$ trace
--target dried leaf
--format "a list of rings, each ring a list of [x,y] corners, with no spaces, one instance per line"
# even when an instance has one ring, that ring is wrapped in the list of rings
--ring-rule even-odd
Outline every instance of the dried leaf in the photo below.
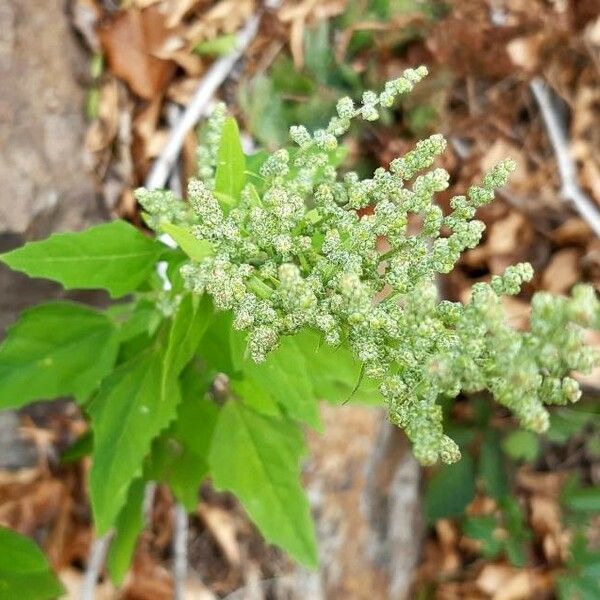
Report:
[[[100,39],[112,71],[127,83],[138,96],[150,100],[163,91],[175,72],[176,64],[169,60],[164,60],[155,56],[167,39],[173,32],[165,27],[164,15],[157,9],[153,7],[142,11],[132,9],[120,12],[100,29]]]
[[[555,253],[550,262],[546,268],[542,277],[542,285],[544,289],[558,294],[568,292],[575,283],[580,280],[581,276],[579,265],[581,257],[580,251],[575,248],[565,248]]]
[[[485,593],[491,596],[498,590],[508,581],[514,576],[515,572],[514,568],[504,564],[491,563],[484,566],[476,581],[478,588]]]
[[[217,506],[209,505],[205,503],[201,503],[198,507],[198,513],[204,522],[220,548],[230,565],[235,568],[239,567],[241,560],[241,554],[239,545],[236,536],[237,530],[233,515],[230,511],[226,511]]]
[[[507,44],[506,49],[509,56],[512,61],[516,66],[532,72],[538,68],[540,62],[542,46],[546,39],[547,32],[542,32],[529,36],[516,38],[512,40]]]

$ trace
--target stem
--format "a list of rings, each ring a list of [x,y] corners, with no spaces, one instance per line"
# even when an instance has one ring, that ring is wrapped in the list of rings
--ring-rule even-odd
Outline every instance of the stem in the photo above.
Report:
[[[252,291],[259,297],[265,299],[270,298],[273,292],[272,288],[259,278],[254,275],[247,280],[247,287]]]

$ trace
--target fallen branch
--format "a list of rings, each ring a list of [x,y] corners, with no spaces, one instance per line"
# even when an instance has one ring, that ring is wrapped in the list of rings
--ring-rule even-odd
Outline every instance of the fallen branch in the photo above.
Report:
[[[93,600],[95,596],[96,585],[101,571],[103,567],[106,554],[113,532],[109,532],[103,536],[94,540],[91,547],[88,561],[82,584],[80,595],[80,600]]]
[[[584,192],[579,185],[578,180],[576,166],[569,152],[569,143],[565,132],[565,128],[556,109],[553,99],[553,93],[546,83],[539,78],[534,78],[530,85],[532,91],[538,105],[550,139],[556,158],[561,184],[561,193],[563,198],[571,202],[582,217],[600,238],[600,212],[596,205]]]

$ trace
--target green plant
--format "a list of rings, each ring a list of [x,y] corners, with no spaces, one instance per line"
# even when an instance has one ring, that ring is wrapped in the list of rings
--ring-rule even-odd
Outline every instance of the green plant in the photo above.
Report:
[[[541,437],[518,428],[505,418],[498,427],[498,411],[491,411],[489,403],[482,398],[473,398],[470,403],[474,409],[471,418],[463,416],[459,421],[452,416],[451,407],[446,406],[446,427],[459,442],[465,457],[458,464],[437,466],[427,481],[424,498],[425,515],[432,526],[438,519],[453,519],[463,536],[479,543],[476,555],[488,561],[505,559],[515,568],[539,567],[539,531],[537,537],[523,492],[519,493],[517,470],[525,463],[527,470],[536,470],[536,458],[545,455],[541,447],[551,444],[567,447],[577,440],[591,457],[594,447],[588,445],[600,425],[600,415],[594,403],[582,403],[573,408],[561,408],[552,412],[549,430]],[[598,486],[582,485],[577,476],[569,476],[555,500],[561,514],[560,529],[572,534],[568,556],[555,571],[555,590],[558,598],[566,600],[597,598],[599,587],[600,553],[590,545],[586,537],[595,516],[600,510],[600,490]],[[476,492],[495,501],[487,504],[484,514],[475,514],[467,508],[476,499]],[[473,556],[465,559],[472,564]]]
[[[0,527],[0,598],[5,599],[20,597],[30,600],[50,600],[59,596],[64,593],[63,587],[51,571],[46,559],[40,549],[31,540],[4,527]]]
[[[529,429],[543,432],[549,421],[543,404],[561,404],[579,399],[578,384],[567,375],[572,369],[589,370],[596,358],[583,342],[583,327],[598,325],[598,302],[591,287],[578,286],[570,299],[538,294],[533,302],[530,332],[517,332],[507,325],[499,295],[516,294],[533,273],[528,265],[516,265],[489,283],[474,286],[471,301],[465,305],[437,299],[436,277],[451,270],[464,249],[477,245],[485,226],[473,218],[477,208],[493,199],[493,187],[504,184],[513,164],[506,160],[485,176],[482,184],[451,200],[452,212],[445,216],[432,199],[448,186],[448,174],[440,168],[425,173],[446,145],[439,134],[419,143],[414,150],[364,181],[352,172],[340,175],[344,152],[337,142],[358,116],[370,122],[427,74],[422,66],[389,83],[381,94],[365,91],[361,107],[344,97],[328,126],[311,134],[302,126],[291,128],[292,148],[244,156],[236,123],[221,106],[209,121],[200,155],[199,178],[189,182],[187,203],[166,191],[137,191],[148,225],[158,233],[170,235],[180,247],[173,249],[118,220],[80,233],[57,234],[0,256],[12,268],[62,283],[67,288],[104,288],[118,301],[104,312],[69,302],[53,302],[24,311],[0,348],[0,408],[19,407],[36,400],[72,394],[90,420],[94,451],[89,493],[98,534],[116,530],[108,562],[113,579],[120,581],[128,565],[139,529],[144,481],[164,481],[190,510],[194,507],[200,482],[209,476],[217,489],[234,492],[268,541],[280,545],[304,565],[315,566],[317,554],[309,507],[299,482],[300,461],[305,453],[301,424],[320,429],[318,399],[336,402],[383,398],[392,420],[406,431],[421,462],[455,462],[460,456],[457,444],[443,432],[439,398],[487,389]],[[219,372],[228,376],[226,389],[214,390],[212,383]],[[374,214],[359,216],[360,210],[373,205]]]

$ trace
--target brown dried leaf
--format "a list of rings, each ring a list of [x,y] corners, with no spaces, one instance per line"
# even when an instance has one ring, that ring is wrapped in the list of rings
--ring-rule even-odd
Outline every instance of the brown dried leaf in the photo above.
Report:
[[[237,538],[237,530],[233,514],[229,511],[225,511],[221,507],[200,503],[197,510],[200,517],[203,521],[219,546],[225,557],[232,567],[238,567],[241,562],[241,554],[239,544]]]
[[[581,279],[581,274],[579,266],[581,258],[581,251],[575,248],[565,248],[555,253],[545,270],[542,277],[542,284],[543,288],[557,294],[568,292],[573,285]]]
[[[180,24],[185,15],[191,11],[191,10],[203,0],[167,0],[164,11],[166,18],[167,27],[173,28]]]
[[[548,533],[553,534],[560,532],[561,528],[561,511],[557,498],[550,498],[546,496],[534,495],[529,499],[531,514],[530,519],[531,525],[535,532],[541,537]]]
[[[583,219],[576,217],[571,217],[551,232],[551,238],[553,242],[559,246],[574,246],[572,245],[585,246],[593,237],[592,231],[587,223]]]
[[[506,47],[507,52],[510,58],[515,65],[531,72],[536,70],[540,63],[542,47],[547,37],[547,32],[541,32],[529,36],[516,38],[510,41]]]
[[[494,255],[511,255],[522,245],[525,235],[525,231],[528,227],[527,221],[523,215],[516,211],[511,211],[506,218],[497,221],[491,226],[486,245],[488,252]]]
[[[519,486],[527,491],[543,495],[547,495],[553,497],[557,497],[565,480],[567,473],[542,473],[534,472],[525,468],[521,468],[517,473],[517,481]]]
[[[508,580],[504,582],[501,588],[492,596],[492,600],[530,600],[531,598],[540,597],[541,593],[550,591],[552,583],[550,579],[542,574],[537,573],[531,569],[525,569],[519,571]]]
[[[169,86],[168,93],[168,99],[182,106],[186,106],[196,91],[202,78],[190,77],[185,78],[177,79]]]
[[[484,566],[476,581],[478,588],[482,591],[490,596],[494,594],[508,581],[514,576],[515,572],[514,568],[504,564],[491,563]]]
[[[133,9],[122,11],[100,28],[100,39],[110,67],[115,74],[126,82],[137,95],[150,100],[163,91],[175,72],[176,66],[174,62],[159,58],[155,55],[174,32],[166,28],[163,14],[156,8],[152,7],[141,11]]]

